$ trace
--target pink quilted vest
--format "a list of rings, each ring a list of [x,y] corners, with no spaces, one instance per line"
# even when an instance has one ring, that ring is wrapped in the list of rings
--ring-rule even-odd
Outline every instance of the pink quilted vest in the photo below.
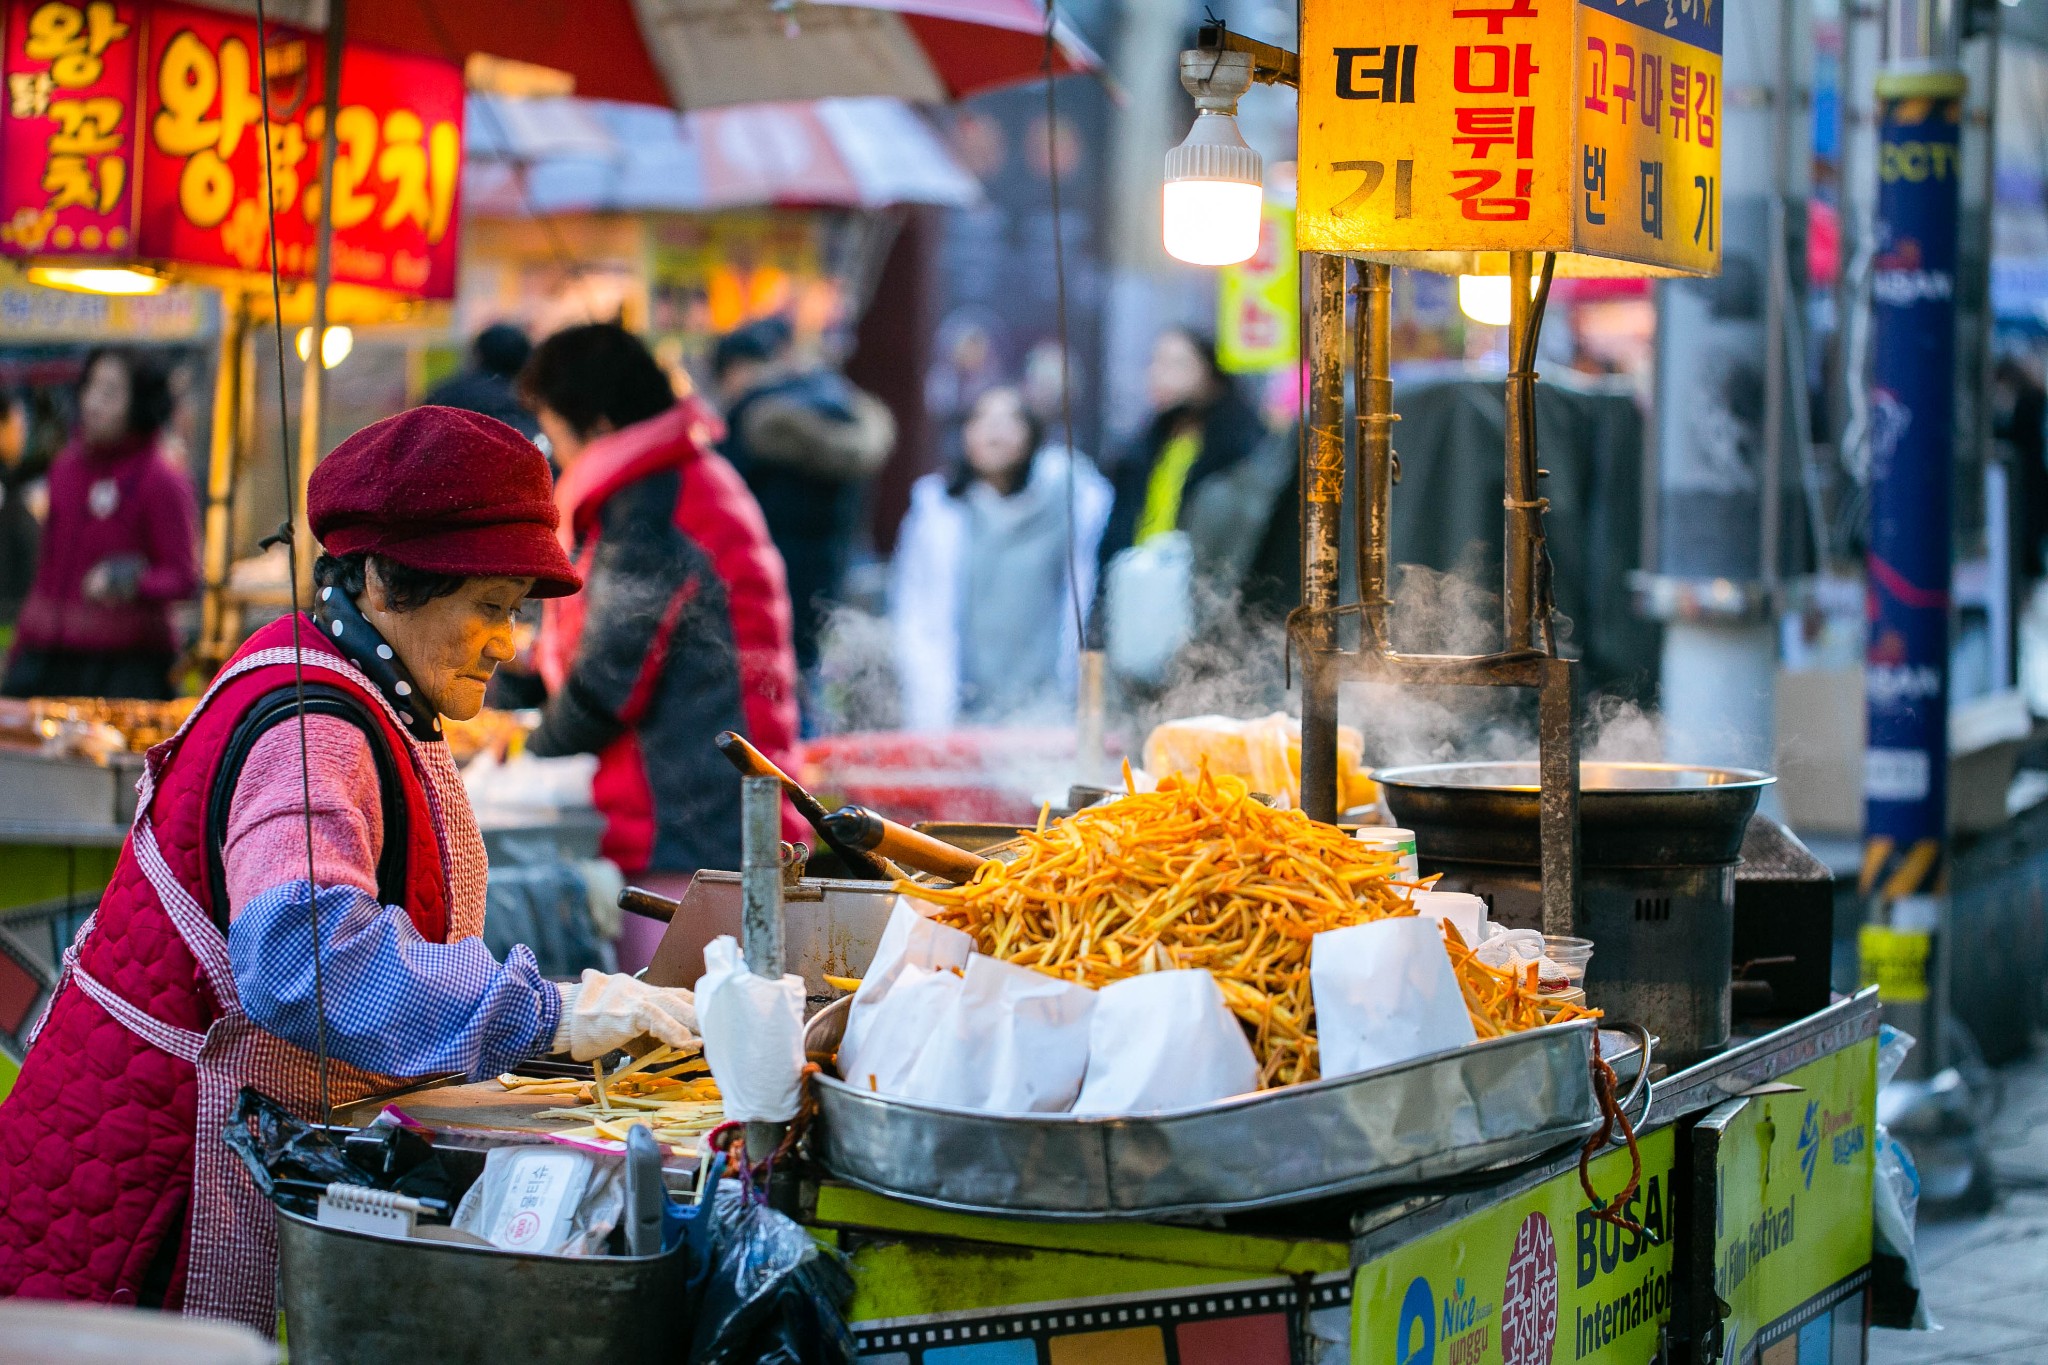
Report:
[[[245,1321],[267,1332],[274,1327],[273,1228],[250,1179],[216,1137],[239,1084],[254,1086],[313,1118],[317,1100],[312,1056],[248,1025],[225,971],[225,943],[213,926],[205,840],[209,800],[228,740],[245,713],[262,697],[293,682],[291,621],[287,618],[261,630],[238,652],[182,731],[150,753],[141,809],[96,914],[82,934],[13,1091],[0,1108],[0,1295],[134,1303],[145,1291],[168,1307]],[[407,909],[422,937],[441,943],[481,931],[481,849],[465,803],[444,822],[442,806],[462,799],[443,746],[413,742],[372,685],[335,653],[308,619],[302,633],[307,679],[347,689],[382,726],[408,810]],[[332,1063],[329,1086],[336,1104],[388,1086],[391,1082]],[[462,834],[452,863],[448,824]]]

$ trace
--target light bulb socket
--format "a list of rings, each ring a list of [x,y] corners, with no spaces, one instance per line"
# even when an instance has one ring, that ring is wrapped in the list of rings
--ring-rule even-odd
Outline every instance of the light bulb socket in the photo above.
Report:
[[[1197,48],[1181,51],[1179,59],[1179,75],[1183,86],[1201,111],[1235,115],[1238,100],[1253,84],[1253,62],[1250,54],[1239,51]]]
[[[1167,181],[1208,180],[1258,185],[1262,184],[1262,159],[1259,153],[1244,142],[1234,117],[1206,110],[1198,114],[1186,138],[1166,154],[1164,171]]]

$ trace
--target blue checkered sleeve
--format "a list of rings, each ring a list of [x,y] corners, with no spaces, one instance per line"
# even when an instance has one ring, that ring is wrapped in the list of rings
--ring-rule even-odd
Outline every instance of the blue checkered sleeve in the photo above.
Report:
[[[328,1055],[367,1071],[401,1077],[460,1071],[474,1078],[491,1075],[549,1047],[562,1012],[560,992],[540,972],[530,948],[516,945],[501,964],[477,937],[446,944],[425,941],[402,908],[384,905],[360,888],[336,885],[318,893]],[[315,972],[306,880],[274,887],[249,901],[234,919],[227,939],[242,1008],[254,1024],[310,1052],[316,1045]]]

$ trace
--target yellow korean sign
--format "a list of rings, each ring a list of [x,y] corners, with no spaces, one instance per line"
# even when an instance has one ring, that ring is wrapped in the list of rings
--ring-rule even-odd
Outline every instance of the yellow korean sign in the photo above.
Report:
[[[1218,359],[1224,369],[1233,373],[1261,373],[1293,363],[1299,357],[1299,256],[1294,243],[1294,207],[1269,197],[1264,204],[1259,247],[1251,259],[1218,272]]]
[[[1364,254],[1442,270],[1501,269],[1501,261],[1474,258],[1513,250],[1560,251],[1560,274],[1712,274],[1720,267],[1721,0],[1307,0],[1302,38],[1298,237],[1302,249]]]

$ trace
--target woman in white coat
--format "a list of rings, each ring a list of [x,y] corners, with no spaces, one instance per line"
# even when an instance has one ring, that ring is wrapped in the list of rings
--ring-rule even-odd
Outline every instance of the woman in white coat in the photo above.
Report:
[[[906,729],[934,731],[955,725],[1050,720],[1072,715],[1079,643],[1074,602],[1093,602],[1097,547],[1113,500],[1110,485],[1088,460],[1042,442],[1042,431],[1016,388],[1002,387],[983,392],[970,409],[961,430],[961,458],[952,469],[924,476],[915,484],[894,557],[890,597],[894,650]],[[1070,478],[1072,491],[1071,540],[1068,505]]]

